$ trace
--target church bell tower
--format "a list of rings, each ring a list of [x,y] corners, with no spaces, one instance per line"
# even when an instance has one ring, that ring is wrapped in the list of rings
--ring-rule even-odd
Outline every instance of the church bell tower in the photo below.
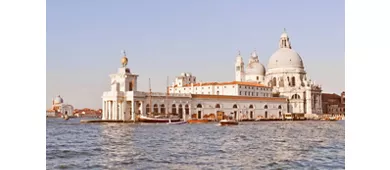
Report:
[[[238,51],[238,55],[236,56],[235,71],[235,81],[244,81],[245,73],[244,68],[244,64],[242,56],[240,55],[240,51]]]

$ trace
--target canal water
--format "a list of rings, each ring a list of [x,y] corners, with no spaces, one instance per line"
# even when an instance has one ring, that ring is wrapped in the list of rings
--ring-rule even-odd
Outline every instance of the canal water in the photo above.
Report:
[[[147,170],[154,169],[183,169],[187,170],[196,169],[333,169],[345,169],[345,123],[340,121],[329,121],[261,122],[245,122],[237,126],[221,127],[216,124],[180,125],[152,124],[80,124],[80,119],[71,119],[67,121],[52,118],[46,120],[46,169],[143,169]]]

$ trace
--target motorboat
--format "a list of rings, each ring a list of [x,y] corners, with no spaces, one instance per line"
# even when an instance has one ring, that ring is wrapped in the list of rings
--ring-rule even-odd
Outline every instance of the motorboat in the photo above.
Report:
[[[223,119],[225,120],[221,120],[219,123],[220,126],[224,126],[237,125],[239,124],[238,121],[234,120],[229,120]]]
[[[170,125],[178,125],[185,124],[188,122],[185,121],[173,122],[170,120],[169,121],[167,124]]]

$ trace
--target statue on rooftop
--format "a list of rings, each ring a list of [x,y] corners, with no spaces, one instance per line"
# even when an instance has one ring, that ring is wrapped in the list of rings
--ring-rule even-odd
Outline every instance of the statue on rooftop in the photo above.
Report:
[[[126,67],[128,63],[128,60],[126,56],[126,53],[123,49],[122,54],[123,52],[123,58],[121,59],[122,67]]]

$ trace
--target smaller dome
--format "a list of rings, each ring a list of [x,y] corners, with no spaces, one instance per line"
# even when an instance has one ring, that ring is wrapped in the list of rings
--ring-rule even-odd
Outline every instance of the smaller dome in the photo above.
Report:
[[[245,74],[246,73],[248,75],[260,75],[264,76],[266,71],[264,66],[262,66],[264,65],[258,62],[253,62],[249,64],[248,63],[246,70]]]
[[[63,103],[63,99],[59,96],[57,96],[54,100],[54,104],[62,104]]]

